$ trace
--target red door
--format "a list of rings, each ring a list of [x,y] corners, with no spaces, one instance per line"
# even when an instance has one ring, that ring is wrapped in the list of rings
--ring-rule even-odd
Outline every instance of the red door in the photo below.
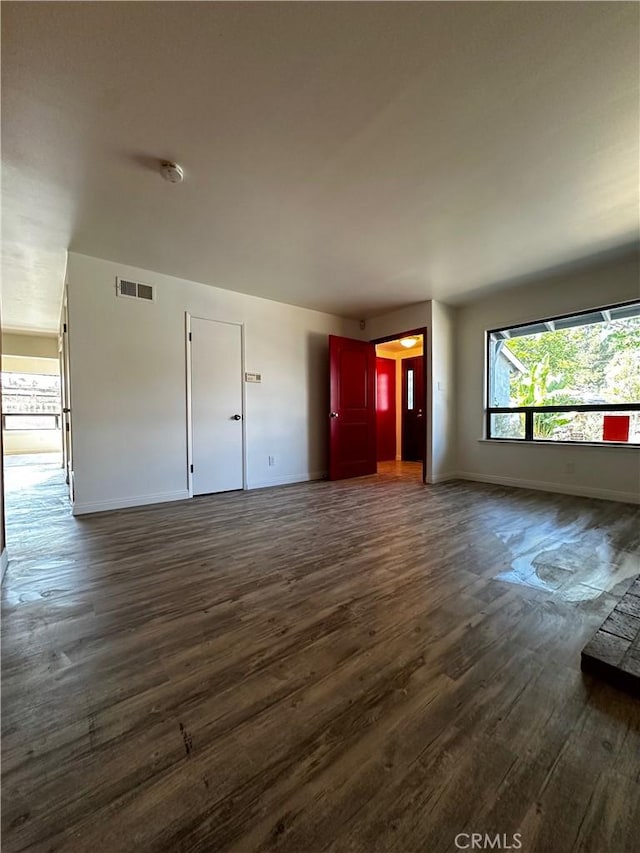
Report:
[[[396,456],[396,362],[392,359],[376,357],[376,422],[377,444],[377,461],[395,460]]]
[[[330,438],[329,471],[331,480],[367,475],[376,473],[376,425],[375,392],[376,357],[374,344],[335,336],[329,336],[330,384]]]

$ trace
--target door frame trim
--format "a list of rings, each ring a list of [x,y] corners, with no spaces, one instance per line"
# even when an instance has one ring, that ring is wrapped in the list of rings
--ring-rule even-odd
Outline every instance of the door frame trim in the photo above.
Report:
[[[248,490],[247,471],[246,387],[244,379],[246,362],[245,343],[246,339],[244,322],[230,321],[217,318],[205,317],[185,311],[185,376],[186,398],[186,468],[188,497],[193,499],[193,475],[190,468],[193,463],[192,383],[191,366],[191,348],[190,344],[191,324],[192,319],[200,319],[239,327],[241,336],[241,374],[240,378],[241,388],[242,423],[242,490]]]
[[[428,331],[427,326],[400,332],[371,340],[370,343],[377,344],[381,344],[407,337],[418,335],[422,335],[423,341],[423,370],[424,410],[427,420],[425,432],[425,445],[423,459],[422,481],[424,485],[428,485],[427,476],[428,445],[430,438],[430,434],[431,426],[428,415],[429,411],[428,402],[429,397],[427,359],[427,335]]]
[[[73,443],[71,377],[71,350],[69,287],[69,281],[65,278],[60,314],[59,329],[59,349],[61,366],[65,369],[61,370],[61,404],[68,409],[67,413],[62,412],[61,422],[62,428],[63,464],[69,501],[72,508],[75,502],[75,482],[73,462]]]

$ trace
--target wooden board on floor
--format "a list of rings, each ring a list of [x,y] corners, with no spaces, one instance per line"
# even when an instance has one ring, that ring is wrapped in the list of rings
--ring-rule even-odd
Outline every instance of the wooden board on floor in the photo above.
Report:
[[[582,669],[603,678],[613,684],[636,695],[640,695],[640,578],[637,578],[620,600],[582,652]]]

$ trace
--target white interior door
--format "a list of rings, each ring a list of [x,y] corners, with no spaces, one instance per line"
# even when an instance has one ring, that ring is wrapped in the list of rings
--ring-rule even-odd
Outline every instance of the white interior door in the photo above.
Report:
[[[193,495],[243,489],[243,461],[242,346],[241,329],[239,325],[191,317],[191,406],[193,485]]]

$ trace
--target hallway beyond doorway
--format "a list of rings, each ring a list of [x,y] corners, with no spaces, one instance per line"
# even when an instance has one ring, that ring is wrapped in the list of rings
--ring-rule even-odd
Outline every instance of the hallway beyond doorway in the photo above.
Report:
[[[421,479],[422,473],[422,462],[408,461],[383,461],[377,463],[377,472],[378,476],[387,480],[409,481],[414,482]]]
[[[427,364],[425,352],[426,328],[414,330],[374,341],[376,354],[376,402],[377,458],[378,463],[390,461],[419,462],[421,466],[421,479],[426,483],[427,477],[426,440],[427,406]]]

